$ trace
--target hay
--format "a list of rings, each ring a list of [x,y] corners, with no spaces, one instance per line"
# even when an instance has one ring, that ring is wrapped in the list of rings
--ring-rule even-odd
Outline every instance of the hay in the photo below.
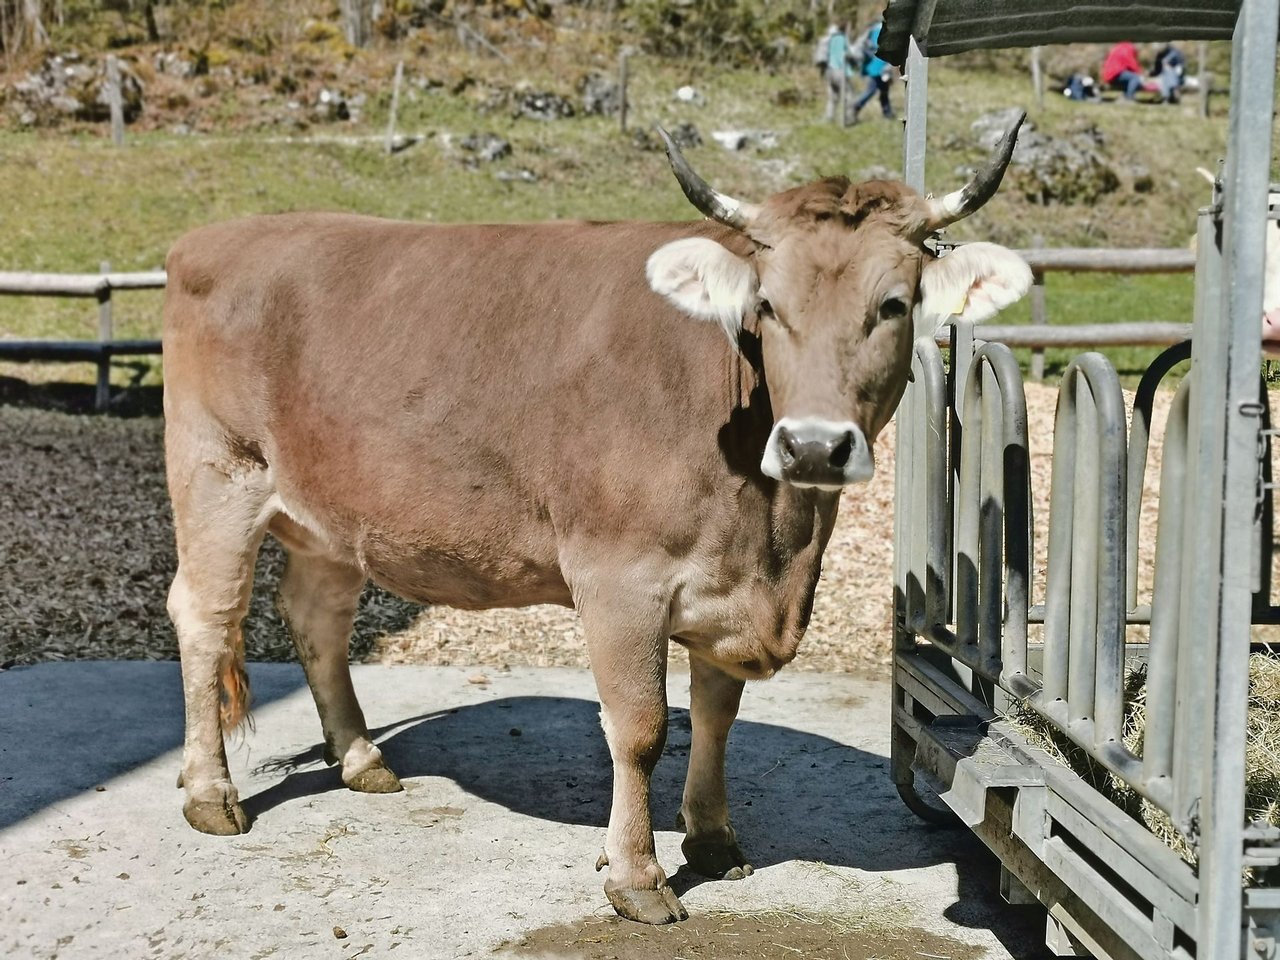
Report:
[[[1255,653],[1250,658],[1250,681],[1247,723],[1245,823],[1262,822],[1280,828],[1280,654],[1272,651]],[[1044,750],[1051,758],[1069,768],[1100,793],[1146,827],[1191,866],[1197,865],[1196,853],[1165,811],[1141,796],[1122,779],[1110,773],[1052,725],[1029,708],[1020,706],[1006,717],[1029,743]],[[1146,726],[1145,701],[1146,669],[1132,670],[1125,678],[1124,745],[1141,757]],[[1243,879],[1246,884],[1269,881],[1246,868]]]

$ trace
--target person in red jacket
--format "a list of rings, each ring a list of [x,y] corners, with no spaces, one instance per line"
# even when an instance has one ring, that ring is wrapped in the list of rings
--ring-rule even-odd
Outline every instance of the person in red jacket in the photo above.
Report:
[[[1105,86],[1123,91],[1124,99],[1128,101],[1134,101],[1139,90],[1159,89],[1153,85],[1149,85],[1145,79],[1145,72],[1138,59],[1136,47],[1133,42],[1125,41],[1114,45],[1106,56],[1101,71],[1101,80]]]

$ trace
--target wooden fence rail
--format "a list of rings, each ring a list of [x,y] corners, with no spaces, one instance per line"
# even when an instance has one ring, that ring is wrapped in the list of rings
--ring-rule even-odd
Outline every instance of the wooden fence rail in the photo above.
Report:
[[[1032,326],[986,325],[982,328],[984,338],[1033,349],[1032,375],[1043,377],[1043,350],[1047,347],[1076,346],[1163,345],[1178,342],[1190,336],[1190,324],[1166,323],[1106,323],[1049,327],[1044,295],[1045,277],[1049,272],[1097,272],[1135,274],[1193,272],[1195,265],[1194,251],[1178,249],[1102,249],[1039,248],[1018,251],[1033,269]],[[116,291],[162,289],[167,281],[165,271],[112,272],[105,263],[101,273],[62,274],[0,271],[0,295],[93,298],[99,304],[98,339],[69,341],[0,339],[0,359],[16,361],[66,362],[92,362],[98,366],[96,408],[106,410],[110,397],[109,373],[112,357],[126,355],[158,355],[161,351],[160,340],[115,340],[113,336],[112,294]],[[946,344],[949,334],[943,333],[938,342]]]

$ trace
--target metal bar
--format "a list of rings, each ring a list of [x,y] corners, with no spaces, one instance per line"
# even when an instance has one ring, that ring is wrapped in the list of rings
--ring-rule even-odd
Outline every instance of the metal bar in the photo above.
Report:
[[[1020,371],[1012,352],[989,344],[983,348],[999,383],[1002,402],[1003,432],[1002,469],[1005,513],[1003,578],[1005,607],[1001,654],[1005,675],[1025,674],[1027,669],[1027,634],[1031,580],[1031,558],[1034,554],[1031,497],[1030,462],[1026,403]]]
[[[1075,346],[1096,347],[1130,345],[1173,345],[1189,338],[1192,332],[1190,324],[1153,322],[1147,323],[1087,324],[1053,327],[983,324],[976,329],[975,334],[980,340],[1001,342],[1013,347],[1052,347]],[[940,345],[945,346],[947,333],[945,329],[937,334]]]
[[[914,379],[899,407],[898,426],[902,459],[896,474],[900,486],[895,494],[904,514],[912,518],[912,523],[898,527],[899,544],[905,547],[905,568],[898,580],[905,599],[906,624],[917,631],[923,624],[946,623],[950,585],[951,519],[947,499],[946,379],[940,352],[929,337],[918,338],[912,366]]]
[[[1202,786],[1203,755],[1199,727],[1208,709],[1205,672],[1213,667],[1207,641],[1217,607],[1204,602],[1202,590],[1183,590],[1178,598],[1178,671],[1176,711],[1179,716],[1196,718],[1195,729],[1175,727],[1173,820],[1178,829],[1190,835],[1197,815]],[[1217,550],[1218,523],[1210,520],[1211,509],[1195,509],[1205,483],[1214,483],[1220,472],[1202,466],[1201,442],[1212,449],[1208,456],[1221,464],[1221,427],[1210,411],[1207,426],[1202,430],[1201,417],[1206,414],[1196,404],[1189,404],[1186,442],[1188,469],[1183,517],[1184,535],[1196,544],[1201,536],[1209,541],[1195,551],[1185,551],[1181,563],[1181,583],[1198,583],[1196,578],[1205,576],[1203,552]],[[1211,389],[1218,376],[1212,363],[1206,365],[1206,355],[1221,350],[1220,338],[1214,328],[1220,309],[1223,263],[1214,207],[1200,210],[1197,225],[1197,252],[1200,259],[1195,280],[1194,326],[1200,341],[1193,340],[1192,369],[1187,379],[1198,379],[1201,391]]]
[[[1179,598],[1182,588],[1183,519],[1185,508],[1187,416],[1190,381],[1184,379],[1176,394],[1167,419],[1161,469],[1155,574],[1151,611],[1150,646],[1146,687],[1147,718],[1143,754],[1143,776],[1146,783],[1172,776],[1175,732],[1178,721],[1176,688],[1179,671]]]
[[[985,355],[979,354],[972,379],[981,384],[977,407],[981,412],[979,447],[978,551],[975,558],[978,564],[978,641],[980,654],[984,661],[993,660],[998,662],[1000,657],[1003,589],[1002,578],[1004,510],[1003,453],[1004,436],[1001,398],[995,375]]]
[[[1096,457],[1099,444],[1096,406],[1091,385],[1077,363],[1072,363],[1064,377],[1063,388],[1067,391],[1066,402],[1059,405],[1058,421],[1071,416],[1075,421],[1075,448],[1068,451],[1070,458],[1064,469],[1074,472],[1072,513],[1070,601],[1067,633],[1069,648],[1068,687],[1068,723],[1093,721],[1097,651],[1095,639],[1098,616],[1099,531],[1097,523],[1100,491]]]
[[[1276,52],[1280,0],[1243,0],[1234,34],[1228,150],[1224,182],[1223,258],[1227,273],[1222,300],[1225,316],[1217,389],[1207,390],[1205,381],[1197,380],[1192,398],[1193,415],[1208,427],[1211,413],[1222,431],[1221,459],[1211,460],[1208,446],[1199,450],[1198,469],[1216,472],[1215,480],[1195,494],[1221,490],[1221,497],[1195,498],[1219,526],[1217,539],[1202,566],[1207,578],[1196,582],[1196,591],[1218,607],[1215,628],[1201,636],[1214,639],[1210,677],[1212,717],[1204,727],[1204,791],[1200,808],[1201,956],[1226,957],[1240,950],[1243,913],[1239,880],[1242,864],[1250,609],[1251,605],[1250,552],[1242,546],[1251,542],[1260,418],[1257,414],[1257,372],[1262,352],[1257,324],[1262,309],[1265,265],[1265,222],[1271,158],[1271,120],[1274,109]],[[1199,552],[1208,544],[1195,541]]]
[[[904,119],[904,182],[922,194],[925,190],[925,175],[927,112],[928,60],[914,36],[908,38],[908,47],[903,78],[906,88]]]
[[[1075,373],[1073,369],[1063,380],[1059,392],[1054,430],[1047,557],[1046,597],[1044,607],[1043,688],[1047,699],[1066,703],[1070,666],[1070,638],[1072,565],[1073,507],[1075,496],[1075,472],[1069,467],[1076,455],[1077,418],[1069,394],[1074,392]]]
[[[1137,607],[1137,577],[1140,518],[1146,466],[1155,394],[1164,377],[1174,366],[1190,358],[1191,341],[1185,341],[1164,351],[1151,363],[1141,379],[1135,394],[1130,430],[1127,473],[1128,489],[1126,592],[1127,606],[1131,612]]]
[[[925,482],[927,486],[927,571],[925,617],[931,623],[945,623],[949,609],[952,577],[951,565],[952,517],[947,495],[949,487],[947,422],[948,418],[947,387],[942,358],[937,346],[926,337],[917,342],[917,353],[922,361],[923,400],[926,406],[923,417],[918,418],[925,448]]]
[[[1095,455],[1099,489],[1098,558],[1095,683],[1096,734],[1100,742],[1122,742],[1125,633],[1124,581],[1125,577],[1124,548],[1126,541],[1126,411],[1118,376],[1109,361],[1099,354],[1089,352],[1078,360],[1089,379],[1092,397],[1097,407],[1099,447]]]
[[[1090,803],[1072,802],[1052,789],[1045,797],[1045,813],[1100,860],[1158,913],[1191,935],[1195,932],[1195,907],[1185,894],[1190,884],[1172,884],[1169,875],[1174,871],[1185,877],[1191,870],[1167,848],[1136,848],[1130,841],[1131,836],[1142,835],[1149,841],[1154,839],[1146,829],[1120,819],[1126,817],[1109,802],[1100,798]],[[1157,854],[1149,859],[1141,854]]]

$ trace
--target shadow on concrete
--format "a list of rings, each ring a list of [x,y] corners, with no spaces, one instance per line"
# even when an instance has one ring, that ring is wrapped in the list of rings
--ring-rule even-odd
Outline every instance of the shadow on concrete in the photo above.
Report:
[[[755,866],[764,867],[797,859],[884,873],[955,863],[962,900],[946,910],[948,919],[965,926],[990,930],[1018,960],[1049,957],[1043,949],[1044,913],[1037,908],[991,908],[998,882],[998,863],[969,831],[940,829],[922,824],[905,808],[888,776],[886,758],[830,739],[786,727],[741,720],[732,729],[727,760],[730,805],[739,839]],[[413,717],[374,732],[389,764],[402,778],[445,777],[478,797],[539,820],[606,828],[610,809],[611,762],[600,726],[597,702],[574,698],[514,697]],[[302,753],[266,760],[259,769],[287,773],[279,783],[242,801],[252,818],[290,800],[343,788],[336,769],[299,769],[321,761],[320,743]],[[652,809],[656,828],[673,829],[681,798],[691,734],[689,711],[673,707],[669,712],[667,746],[653,778]],[[680,894],[706,881],[682,866],[670,879]]]
[[[878,874],[951,863],[959,873],[960,899],[945,909],[948,919],[965,926],[990,930],[1018,960],[1043,957],[1043,912],[1033,908],[993,908],[997,875],[996,861],[970,832],[925,827],[904,808],[888,778],[885,757],[788,727],[743,720],[735,724],[728,747],[729,798],[740,841],[757,868],[795,860],[853,867]],[[128,772],[181,745],[182,699],[177,663],[74,662],[0,671],[0,829]],[[536,820],[605,828],[610,808],[611,764],[594,701],[569,697],[507,697],[411,717],[375,731],[390,765],[404,778],[446,777],[476,796]],[[320,743],[299,754],[269,758],[259,769],[284,774],[277,783],[243,799],[252,818],[291,800],[343,789],[336,769],[310,766],[321,761]],[[681,797],[691,731],[688,710],[670,709],[668,743],[653,780],[652,808],[658,829],[673,829]],[[298,666],[250,665],[256,708],[290,695],[306,687]],[[705,881],[682,868],[672,881],[680,893]]]
[[[66,798],[89,791],[182,745],[183,705],[179,665],[172,662],[78,661],[43,664],[0,671],[0,831]],[[261,670],[249,665],[255,709],[290,695],[306,684],[300,667]],[[173,773],[175,784],[179,768],[175,762]]]

